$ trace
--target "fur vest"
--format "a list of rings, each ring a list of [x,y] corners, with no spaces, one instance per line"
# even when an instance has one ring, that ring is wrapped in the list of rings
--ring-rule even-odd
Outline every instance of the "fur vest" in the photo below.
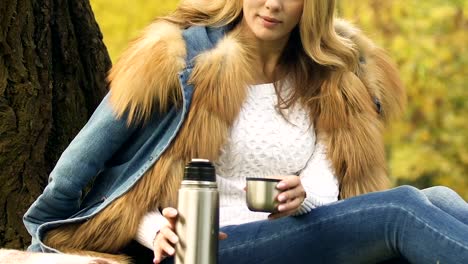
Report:
[[[252,78],[247,70],[253,59],[248,48],[234,34],[227,34],[215,47],[198,55],[189,83],[195,87],[190,110],[183,125],[174,140],[160,158],[130,190],[92,218],[82,223],[62,226],[47,233],[45,244],[63,251],[92,251],[116,253],[134,238],[140,220],[147,211],[176,204],[176,194],[182,178],[185,163],[194,157],[216,160],[222,146],[246,96],[247,86]],[[401,112],[405,103],[405,93],[396,69],[387,56],[357,29],[343,21],[337,21],[335,27],[338,34],[353,41],[358,48],[360,65],[357,71],[343,74],[340,82],[332,85],[328,95],[320,99],[320,116],[315,117],[316,134],[326,143],[329,158],[340,183],[340,199],[388,188],[390,184],[387,177],[383,135],[385,124]],[[110,72],[111,90],[111,101],[118,116],[127,115],[129,122],[144,122],[156,111],[164,111],[174,105],[179,105],[182,97],[177,74],[185,68],[186,51],[181,29],[166,22],[156,22],[148,27],[143,36],[135,41]],[[376,110],[375,99],[381,109],[380,114]]]

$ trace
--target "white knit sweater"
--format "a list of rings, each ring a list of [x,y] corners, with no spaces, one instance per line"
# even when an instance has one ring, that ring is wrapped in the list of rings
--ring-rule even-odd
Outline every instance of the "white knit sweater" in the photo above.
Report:
[[[298,105],[284,111],[286,119],[275,109],[278,101],[273,84],[262,84],[249,87],[249,92],[245,102],[230,132],[230,136],[222,150],[219,160],[214,163],[217,174],[217,182],[220,195],[220,226],[235,225],[253,221],[267,219],[268,213],[250,212],[246,206],[244,189],[246,177],[262,177],[288,175],[299,175],[308,196],[297,213],[304,214],[316,207],[336,201],[339,193],[338,182],[326,157],[326,150],[324,145],[316,141],[314,127],[310,125],[310,119],[305,110]],[[147,214],[142,220],[137,235],[136,240],[145,246],[152,249],[152,243],[156,233],[166,221],[158,210]]]

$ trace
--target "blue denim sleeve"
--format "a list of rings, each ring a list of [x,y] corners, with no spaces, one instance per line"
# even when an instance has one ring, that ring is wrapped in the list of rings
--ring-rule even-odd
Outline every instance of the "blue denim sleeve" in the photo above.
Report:
[[[100,104],[87,123],[73,140],[61,156],[49,177],[49,182],[43,192],[24,215],[23,220],[26,228],[33,238],[33,242],[35,241],[37,230],[40,225],[47,222],[66,219],[79,209],[82,190],[104,166],[104,165],[132,133],[136,129],[127,125],[125,118],[117,119],[109,103],[109,93]]]

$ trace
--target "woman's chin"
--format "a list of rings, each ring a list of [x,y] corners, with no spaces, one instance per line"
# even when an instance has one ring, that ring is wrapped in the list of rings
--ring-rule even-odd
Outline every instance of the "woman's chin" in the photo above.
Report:
[[[270,30],[263,30],[259,32],[255,32],[255,36],[258,40],[265,41],[277,41],[282,39],[286,36]]]

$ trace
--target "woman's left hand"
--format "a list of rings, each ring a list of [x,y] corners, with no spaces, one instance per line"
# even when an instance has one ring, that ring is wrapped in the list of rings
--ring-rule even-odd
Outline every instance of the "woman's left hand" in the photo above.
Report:
[[[291,215],[297,211],[305,199],[306,197],[306,193],[301,183],[300,177],[296,175],[289,175],[287,176],[277,176],[273,177],[281,179],[276,188],[281,191],[277,198],[279,202],[278,208],[278,212],[273,213],[268,216],[269,219],[277,219],[282,217]]]

